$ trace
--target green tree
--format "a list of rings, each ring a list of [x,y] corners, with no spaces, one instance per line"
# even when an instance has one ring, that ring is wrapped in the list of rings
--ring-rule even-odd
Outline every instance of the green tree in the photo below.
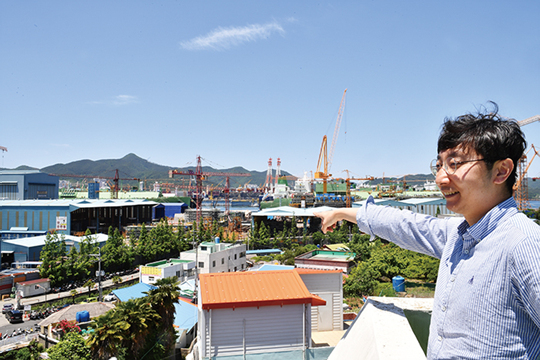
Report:
[[[137,243],[137,254],[141,256],[145,262],[150,262],[154,260],[157,253],[157,248],[154,243],[154,242],[146,228],[144,224],[142,224],[140,234]]]
[[[40,276],[43,278],[49,278],[52,286],[64,283],[67,279],[67,270],[65,265],[66,249],[65,239],[64,236],[59,236],[55,233],[53,234],[47,234],[44,245],[40,254],[40,258],[42,262],[40,269]]]
[[[59,343],[48,350],[49,359],[54,360],[91,360],[93,359],[91,355],[90,348],[86,343],[84,338],[79,333],[75,332],[68,332]]]
[[[155,284],[156,288],[149,291],[148,293],[152,306],[161,317],[161,325],[159,333],[161,333],[160,341],[166,352],[171,351],[174,347],[176,339],[176,332],[173,325],[175,310],[174,304],[179,302],[180,291],[178,279],[175,277],[171,277],[157,280]]]
[[[90,293],[92,288],[96,285],[94,281],[92,279],[88,279],[90,280],[87,280],[83,286],[88,288],[89,293]]]

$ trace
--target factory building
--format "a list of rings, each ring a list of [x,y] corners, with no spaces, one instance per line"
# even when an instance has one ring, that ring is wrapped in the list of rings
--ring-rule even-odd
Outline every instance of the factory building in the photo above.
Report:
[[[13,228],[25,228],[29,231],[53,231],[66,235],[82,235],[88,228],[93,233],[107,233],[110,226],[117,228],[123,231],[126,226],[134,224],[148,223],[152,222],[152,207],[157,203],[146,200],[90,200],[86,199],[62,200],[12,200],[0,201],[0,236],[4,237],[4,233],[13,233]]]
[[[2,251],[4,254],[13,254],[13,260],[15,263],[19,263],[31,261],[40,261],[40,254],[43,249],[47,236],[45,235],[34,237],[2,241]],[[80,237],[68,235],[66,235],[59,238],[64,239],[66,243],[67,253],[70,251],[72,246],[79,250],[80,248],[80,243],[84,237]],[[93,242],[97,243],[101,248],[105,245],[109,235],[101,234],[94,235],[89,235]]]
[[[37,170],[5,170],[0,172],[0,200],[17,200],[40,199],[58,199],[59,185],[59,177],[43,173]]]
[[[409,210],[416,213],[434,216],[454,216],[456,214],[449,210],[446,205],[446,199],[442,198],[411,198],[409,199],[396,200],[392,199],[374,199],[375,204],[385,206],[389,206],[403,210]],[[353,203],[353,207],[360,207],[365,204],[366,200],[364,200]]]

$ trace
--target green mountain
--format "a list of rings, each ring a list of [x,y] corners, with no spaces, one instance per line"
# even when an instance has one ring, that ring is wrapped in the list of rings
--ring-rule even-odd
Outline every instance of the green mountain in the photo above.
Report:
[[[173,183],[189,183],[189,176],[175,175],[175,178],[169,178],[169,170],[188,171],[196,172],[196,167],[192,166],[183,168],[166,166],[153,163],[141,158],[131,153],[120,159],[92,160],[81,160],[65,164],[57,164],[45,167],[39,170],[42,172],[57,175],[62,179],[73,179],[68,175],[74,175],[77,177],[115,178],[116,169],[118,169],[120,179],[132,179],[149,180]],[[265,182],[266,176],[266,171],[249,171],[242,167],[236,167],[224,169],[217,169],[207,166],[202,166],[202,172],[227,173],[250,173],[251,177],[230,177],[230,186],[235,187],[240,186],[248,182],[251,184],[261,185]],[[208,176],[203,183],[207,184],[218,184],[225,185],[225,177],[219,176]],[[284,175],[291,175],[287,172],[283,172]],[[135,184],[136,180],[129,183]]]

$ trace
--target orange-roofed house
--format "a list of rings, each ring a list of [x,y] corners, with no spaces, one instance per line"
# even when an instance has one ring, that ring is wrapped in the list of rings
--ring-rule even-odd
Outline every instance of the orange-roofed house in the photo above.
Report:
[[[216,359],[229,356],[240,359],[251,354],[276,353],[283,352],[282,359],[293,358],[301,359],[309,353],[309,359],[317,359],[311,346],[311,307],[325,305],[325,300],[310,293],[298,273],[292,269],[282,271],[221,273],[201,274],[198,298],[199,317],[198,326],[198,349],[199,359],[211,358]]]

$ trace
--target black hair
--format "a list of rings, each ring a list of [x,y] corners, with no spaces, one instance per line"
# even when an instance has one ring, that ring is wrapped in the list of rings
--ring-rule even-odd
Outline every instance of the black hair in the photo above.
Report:
[[[465,149],[472,149],[485,160],[488,170],[491,170],[496,161],[511,158],[514,164],[514,169],[506,181],[506,187],[511,195],[516,181],[516,173],[520,160],[526,148],[526,143],[524,135],[516,120],[503,118],[498,113],[498,108],[497,104],[490,102],[494,107],[494,111],[487,113],[480,112],[476,115],[470,114],[463,115],[453,119],[446,118],[439,137],[437,149],[438,153],[461,146]]]

